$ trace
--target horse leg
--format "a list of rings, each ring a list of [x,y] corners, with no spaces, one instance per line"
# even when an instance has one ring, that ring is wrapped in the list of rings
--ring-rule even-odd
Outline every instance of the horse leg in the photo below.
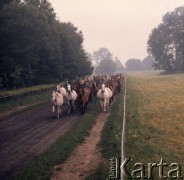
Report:
[[[104,109],[102,110],[106,111],[106,105],[107,103],[105,98],[104,101]]]
[[[72,99],[70,102],[71,108],[71,112],[73,112],[73,105],[74,103]]]
[[[62,106],[58,105],[58,118],[62,117],[61,116],[61,107]]]
[[[86,103],[84,102],[82,103],[81,104],[81,113],[84,114],[86,110]]]
[[[82,103],[82,107],[81,112],[83,115],[85,111],[85,103]]]
[[[110,99],[108,99],[106,105],[106,109],[109,109],[110,105]]]
[[[60,110],[60,118],[61,116],[62,110],[61,106],[62,107],[61,105]]]
[[[79,106],[77,100],[74,101],[77,111],[79,108]]]
[[[70,100],[68,100],[68,114],[70,114]]]
[[[112,103],[114,98],[112,97],[115,95],[111,95],[113,96],[110,98],[110,105]]]
[[[94,97],[94,101],[96,104],[96,99],[97,99],[95,95]]]
[[[88,102],[89,102],[88,100],[85,104],[85,110],[89,109],[88,108]]]
[[[57,113],[55,108],[56,108],[53,104],[52,109],[53,117],[55,117],[55,113]]]
[[[59,105],[57,108],[57,117],[59,120],[60,109]]]
[[[55,106],[52,106],[52,111],[54,114],[55,110]]]
[[[121,90],[121,86],[119,85],[118,85],[118,90],[119,94]]]
[[[82,115],[83,113],[83,103],[82,102],[78,102],[78,106],[81,113]]]
[[[100,102],[102,110],[103,110],[103,101],[104,100],[100,99]]]

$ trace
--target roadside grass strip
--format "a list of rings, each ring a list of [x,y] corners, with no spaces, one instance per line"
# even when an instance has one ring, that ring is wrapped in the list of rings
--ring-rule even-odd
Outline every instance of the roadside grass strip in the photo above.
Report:
[[[77,144],[82,143],[87,135],[88,135],[89,131],[95,123],[96,117],[101,111],[100,105],[101,104],[97,103],[89,107],[88,111],[82,116],[81,114],[80,119],[80,120],[73,126],[69,132],[68,132],[62,137],[46,151],[36,159],[31,162],[23,171],[18,174],[16,179],[19,180],[43,180],[50,179],[53,169],[54,166],[63,162],[69,157],[72,151],[77,145]]]
[[[125,153],[127,158],[131,158],[126,167],[127,171],[128,171],[126,179],[156,179],[154,180],[162,179],[163,177],[175,179],[180,177],[182,174],[184,177],[184,121],[182,120],[184,116],[184,75],[169,75],[147,74],[133,74],[128,76],[127,86],[126,123]],[[140,169],[136,172],[133,170]],[[163,165],[165,163],[168,165]],[[171,170],[175,169],[175,171]]]
[[[6,102],[2,103],[0,103],[0,112],[4,112],[9,111],[16,108],[16,107],[23,106],[28,106],[34,104],[36,104],[40,102],[48,101],[48,98],[49,100],[51,96],[51,92],[44,92],[44,93],[32,95],[30,96],[26,96],[18,99],[10,100]]]
[[[32,91],[36,91],[44,89],[51,88],[57,86],[54,84],[48,84],[48,85],[46,84],[44,85],[40,85],[29,87],[23,88],[12,90],[4,91],[0,91],[0,96],[5,96],[17,94],[20,94]]]
[[[123,103],[124,93],[122,90],[121,94],[118,94],[116,100],[113,105],[111,109],[111,112],[103,129],[101,137],[101,140],[98,145],[100,147],[102,155],[107,161],[106,164],[105,164],[95,171],[96,172],[92,174],[85,178],[87,180],[95,180],[99,179],[99,180],[103,179],[104,180],[108,180],[109,178],[109,159],[114,158],[114,157],[118,159],[120,157],[121,153],[121,144],[122,130],[123,110]]]

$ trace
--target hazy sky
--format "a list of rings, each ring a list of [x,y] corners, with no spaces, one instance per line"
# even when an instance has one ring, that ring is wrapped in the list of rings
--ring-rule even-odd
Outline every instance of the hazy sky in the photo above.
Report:
[[[147,55],[147,43],[148,37],[152,29],[158,25],[161,21],[163,15],[170,11],[172,11],[177,7],[184,6],[184,0],[50,0],[51,3],[56,13],[58,18],[63,22],[70,22],[75,25],[78,29],[82,31],[84,36],[84,48],[88,52],[93,53],[94,50],[98,50],[99,48],[104,47],[108,48],[114,57],[118,57],[122,61],[123,65],[127,60],[131,58],[135,58],[144,59]]]

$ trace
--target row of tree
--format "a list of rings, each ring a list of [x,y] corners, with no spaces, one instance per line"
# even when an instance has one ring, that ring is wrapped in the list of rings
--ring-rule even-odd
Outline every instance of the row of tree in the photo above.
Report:
[[[142,60],[142,61],[139,59],[135,59],[135,58],[127,60],[125,64],[126,68],[126,70],[131,71],[143,71],[154,70],[154,66],[153,68],[155,62],[152,56],[147,56],[147,57]]]
[[[70,23],[64,23],[57,20],[54,10],[51,5],[47,0],[25,0],[21,2],[13,0],[1,1],[0,14],[0,41],[1,39],[0,48],[0,86],[4,88],[20,87],[46,83],[52,83],[66,79],[72,79],[78,76],[82,76],[93,73],[93,68],[86,52],[83,47],[83,35],[81,31],[78,31],[77,27]]]
[[[107,74],[120,73],[124,71],[124,70],[133,71],[152,70],[154,69],[153,65],[155,61],[154,60],[151,56],[147,56],[146,58],[141,61],[140,59],[131,59],[127,60],[124,67],[121,62],[117,57],[113,58],[113,54],[106,48],[101,48],[98,50],[93,52],[93,55],[89,54],[89,58],[94,66],[94,68],[95,66],[94,73],[99,74]]]
[[[166,13],[163,17],[162,21],[157,27],[153,29],[149,37],[148,44],[148,53],[152,55],[155,60],[155,64],[154,65],[156,69],[161,69],[166,71],[169,72],[184,71],[184,6],[176,8],[174,11]]]
[[[95,67],[94,72],[96,74],[110,74],[122,72],[124,69],[124,68],[121,62],[117,57],[114,60],[112,53],[108,50],[110,49],[104,48],[100,48],[100,49],[93,52],[93,55],[90,54],[89,56],[91,61],[92,61],[93,66]]]

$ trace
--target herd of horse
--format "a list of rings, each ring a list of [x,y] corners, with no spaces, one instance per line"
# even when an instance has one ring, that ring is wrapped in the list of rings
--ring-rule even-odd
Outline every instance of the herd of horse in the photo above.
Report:
[[[103,111],[107,111],[109,108],[113,100],[115,94],[121,91],[123,85],[124,75],[122,74],[117,74],[115,75],[105,75],[91,76],[87,76],[83,78],[78,78],[72,82],[66,81],[66,83],[62,83],[59,85],[57,85],[56,90],[52,92],[51,102],[52,108],[52,112],[56,114],[58,119],[59,118],[61,117],[61,110],[63,105],[67,103],[68,110],[68,114],[69,114],[74,111],[74,106],[76,109],[76,111],[80,111],[83,115],[85,113],[88,107],[89,101],[93,101],[95,104],[98,98],[100,101],[101,107]]]

